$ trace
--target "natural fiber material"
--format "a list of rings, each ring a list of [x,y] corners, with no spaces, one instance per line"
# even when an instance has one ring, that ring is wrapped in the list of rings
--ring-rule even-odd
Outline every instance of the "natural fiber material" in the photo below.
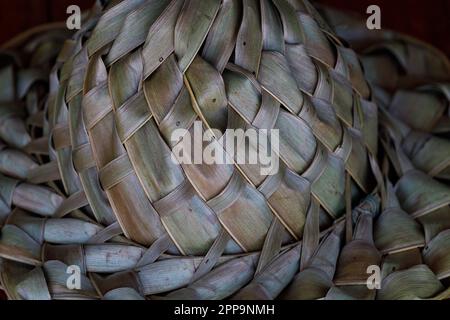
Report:
[[[0,67],[1,94],[0,137],[8,146],[0,150],[0,194],[2,201],[0,251],[2,284],[10,299],[278,299],[399,299],[447,297],[446,280],[450,276],[449,213],[450,194],[447,182],[448,152],[437,149],[448,144],[444,136],[436,137],[432,134],[445,132],[449,96],[446,84],[413,88],[424,83],[405,81],[381,54],[363,56],[361,64],[355,52],[348,48],[307,0],[124,0],[95,5],[85,19],[82,29],[65,42],[57,58],[50,48],[61,46],[60,38],[37,37],[39,45],[24,48],[22,43],[13,42],[15,49],[35,53],[25,66],[10,61]],[[200,122],[203,133],[215,128],[213,141],[223,147],[221,137],[227,129],[279,129],[279,171],[274,175],[261,175],[261,165],[238,165],[237,154],[227,154],[233,161],[228,164],[197,164],[175,163],[170,155],[178,143],[170,138],[175,129],[194,130],[195,120]],[[26,73],[36,59],[43,77],[26,79],[13,88],[15,72]],[[380,266],[382,277],[381,290],[371,290],[367,285],[369,266]],[[67,288],[67,267],[75,265],[81,269],[81,289]],[[404,69],[417,78],[429,71],[397,56]],[[430,71],[429,78],[441,79],[450,73]],[[48,96],[38,93],[48,74]],[[27,103],[27,111],[20,113],[19,101]],[[45,63],[55,60],[51,73]],[[428,53],[422,46],[416,55]],[[449,63],[441,57],[436,65]],[[244,138],[241,147],[251,147]],[[378,117],[383,129],[378,134]],[[65,33],[56,27],[55,34]]]

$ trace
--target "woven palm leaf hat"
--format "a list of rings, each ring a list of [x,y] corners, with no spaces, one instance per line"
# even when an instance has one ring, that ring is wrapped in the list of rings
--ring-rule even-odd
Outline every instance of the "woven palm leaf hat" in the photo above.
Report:
[[[380,299],[447,298],[450,264],[448,207],[450,194],[446,179],[448,156],[445,129],[449,103],[445,84],[407,87],[398,79],[415,70],[397,55],[375,48],[360,59],[342,38],[307,0],[123,0],[97,3],[84,17],[82,29],[61,43],[61,38],[30,34],[31,39],[14,42],[15,50],[29,53],[23,64],[5,58],[0,70],[2,84],[9,84],[10,93],[1,96],[0,138],[5,142],[0,154],[2,214],[0,248],[2,285],[10,299]],[[212,132],[214,145],[224,148],[222,136],[226,129],[277,129],[279,133],[279,169],[275,174],[262,175],[261,164],[239,164],[237,152],[226,156],[232,160],[224,164],[173,162],[174,149],[184,142],[170,139],[177,128],[193,132],[198,122],[202,132]],[[367,267],[380,266],[382,279],[380,290],[369,290]],[[77,266],[82,273],[79,289],[68,286],[68,267]],[[20,74],[31,68],[49,76],[20,85]],[[418,70],[434,78],[433,67]],[[55,27],[44,34],[61,34],[66,32]],[[38,48],[62,47],[56,59],[54,50]],[[30,56],[39,56],[42,63],[35,64]],[[384,38],[372,42],[383,47]],[[45,65],[55,60],[51,72]],[[240,146],[253,147],[245,139]],[[378,134],[378,117],[383,128]],[[392,81],[383,88],[385,78]]]

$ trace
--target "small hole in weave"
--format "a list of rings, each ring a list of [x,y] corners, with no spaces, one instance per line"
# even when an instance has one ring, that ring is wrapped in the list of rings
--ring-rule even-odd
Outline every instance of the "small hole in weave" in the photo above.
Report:
[[[159,62],[163,62],[164,58],[163,60],[163,57],[160,57],[159,60]]]
[[[177,127],[180,126],[180,121],[177,121],[176,124]]]
[[[246,42],[244,40],[243,45],[244,46],[246,46]]]
[[[215,98],[213,98],[212,101],[214,103],[216,103],[217,99]]]
[[[205,264],[208,264],[209,263],[209,259],[208,258],[205,262]]]

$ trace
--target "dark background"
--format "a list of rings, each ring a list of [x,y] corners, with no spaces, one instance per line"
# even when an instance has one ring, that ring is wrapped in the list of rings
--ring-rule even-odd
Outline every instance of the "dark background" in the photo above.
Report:
[[[450,0],[320,0],[316,2],[322,3],[343,9],[356,12],[367,17],[366,10],[369,5],[378,5],[381,9],[381,18],[382,28],[392,29],[398,31],[414,36],[431,44],[440,49],[450,56]]]
[[[409,34],[426,41],[441,49],[450,57],[450,0],[316,0],[319,2],[329,4],[339,8],[351,10],[364,15],[368,6],[372,4],[380,5],[382,14],[382,27],[394,29]],[[62,21],[67,18],[66,7],[72,4],[77,4],[83,9],[89,8],[95,0],[0,0],[0,44],[11,38],[18,33],[36,25],[53,21]]]
[[[450,0],[333,0],[320,0],[321,3],[332,5],[338,8],[350,10],[365,16],[367,6],[374,4],[380,6],[382,15],[382,27],[397,30],[411,35],[428,42],[441,49],[450,57]],[[20,32],[37,25],[48,22],[62,21],[67,18],[66,9],[70,4],[77,4],[83,9],[89,8],[95,0],[0,0],[0,44],[10,39]],[[4,297],[0,290],[0,299]]]

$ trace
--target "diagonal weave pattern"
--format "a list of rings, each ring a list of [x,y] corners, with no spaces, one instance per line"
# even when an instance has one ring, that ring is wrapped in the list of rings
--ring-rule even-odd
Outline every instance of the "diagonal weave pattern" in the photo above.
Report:
[[[345,206],[343,185],[347,171],[362,191],[369,192],[371,184],[367,153],[376,154],[377,113],[375,105],[369,101],[370,92],[354,52],[341,46],[323,32],[311,15],[311,7],[296,3],[296,11],[287,1],[224,1],[123,1],[105,8],[88,39],[83,43],[83,32],[79,33],[60,57],[61,71],[49,104],[49,119],[56,157],[66,193],[79,200],[83,191],[87,201],[78,201],[78,207],[89,204],[98,222],[108,225],[116,219],[125,235],[133,241],[147,246],[168,235],[182,254],[193,255],[205,254],[224,228],[224,235],[232,239],[224,250],[229,252],[261,250],[271,224],[281,224],[295,240],[302,237],[306,213],[311,201],[317,201],[323,209],[324,221],[342,216]],[[234,128],[280,129],[281,170],[275,176],[260,176],[256,167],[233,165],[177,165],[169,158],[174,145],[170,135],[177,128],[192,130],[194,120],[202,121],[204,130]]]
[[[340,40],[307,0],[122,0],[96,4],[83,22],[83,28],[66,41],[49,76],[49,96],[35,98],[46,103],[28,111],[28,132],[19,115],[0,115],[0,119],[18,119],[10,122],[12,129],[0,125],[0,136],[8,145],[25,151],[13,156],[21,166],[15,166],[7,152],[0,151],[0,184],[2,228],[0,241],[1,281],[11,299],[141,299],[145,297],[177,299],[275,299],[347,299],[446,298],[445,279],[449,277],[448,220],[449,188],[414,168],[398,146],[402,146],[416,167],[431,175],[446,178],[447,158],[443,153],[435,164],[416,154],[431,140],[408,132],[398,121],[410,96],[401,94],[392,100],[387,90],[394,90],[406,82],[384,80],[382,71],[368,54],[362,59],[374,87],[369,87],[357,55]],[[195,130],[194,122],[200,121],[202,133],[215,128],[213,143],[222,147],[225,129],[278,129],[280,134],[280,170],[274,175],[260,175],[261,165],[237,165],[237,154],[227,154],[232,164],[176,164],[170,157],[180,142],[170,140],[175,129]],[[382,265],[383,286],[377,291],[366,288],[367,266]],[[32,100],[38,81],[31,78],[26,86],[0,101]],[[79,265],[82,276],[81,290],[71,290],[66,286],[69,265]],[[381,141],[386,154],[381,171],[378,165],[378,102],[382,107],[379,115],[384,128]],[[394,188],[389,181],[389,161],[400,179]],[[0,72],[15,72],[12,62]],[[239,148],[253,148],[243,139]],[[49,62],[55,57],[47,52],[43,54]]]

